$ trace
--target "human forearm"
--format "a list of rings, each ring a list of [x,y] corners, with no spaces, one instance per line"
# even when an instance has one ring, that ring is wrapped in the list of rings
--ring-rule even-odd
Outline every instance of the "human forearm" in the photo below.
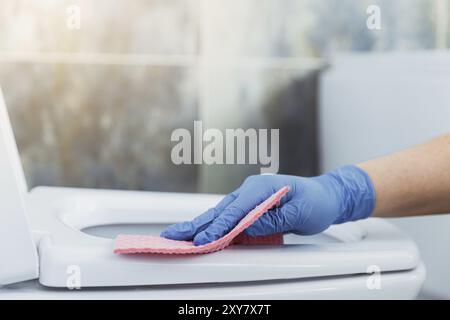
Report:
[[[375,187],[377,201],[373,216],[386,217],[420,215],[444,213],[450,213],[450,134],[449,134],[424,144],[389,155],[362,163],[357,165],[367,172],[371,178]]]

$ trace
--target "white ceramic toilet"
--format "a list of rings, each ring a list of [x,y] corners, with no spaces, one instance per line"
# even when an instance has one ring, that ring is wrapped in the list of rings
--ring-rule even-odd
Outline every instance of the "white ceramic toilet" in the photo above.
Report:
[[[220,252],[198,256],[119,255],[112,253],[113,237],[119,233],[157,234],[165,225],[190,219],[218,202],[222,196],[213,195],[98,190],[40,187],[28,192],[3,98],[0,93],[0,283],[0,299],[88,299],[92,298],[131,299],[368,299],[411,299],[416,297],[424,280],[425,271],[415,244],[394,226],[381,219],[371,219],[332,227],[322,234],[311,237],[287,235],[283,246],[232,246]],[[72,291],[66,288],[81,287]]]

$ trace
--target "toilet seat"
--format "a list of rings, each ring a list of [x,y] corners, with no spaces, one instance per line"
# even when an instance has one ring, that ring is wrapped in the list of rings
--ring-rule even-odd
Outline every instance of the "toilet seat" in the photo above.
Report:
[[[307,239],[290,235],[285,246],[268,246],[258,247],[234,246],[221,252],[200,256],[183,257],[148,255],[126,256],[116,255],[112,252],[113,240],[89,235],[80,230],[96,225],[121,224],[151,224],[162,225],[187,220],[217,203],[221,196],[210,195],[75,189],[40,187],[32,191],[27,198],[27,202],[32,209],[29,213],[31,228],[36,233],[40,262],[40,272],[39,281],[46,286],[65,287],[67,282],[67,268],[74,264],[82,270],[81,287],[161,285],[242,282],[330,277],[367,274],[369,266],[376,266],[382,272],[389,272],[413,270],[421,264],[416,245],[395,227],[381,219],[370,219],[332,227],[324,233],[335,241],[307,244],[296,242],[296,238]]]
[[[353,299],[414,299],[420,290],[425,274],[425,268],[421,265],[417,268],[410,271],[386,273],[381,277],[381,289],[368,289],[367,284],[370,279],[370,275],[353,275],[346,277],[337,277],[316,279],[311,278],[274,281],[213,284],[150,286],[128,287],[83,288],[79,290],[62,290],[42,287],[39,283],[33,281],[11,285],[5,292],[0,287],[0,300],[7,299],[67,299],[71,300],[82,299],[122,299],[181,300],[214,299],[229,300],[246,299],[264,300],[277,299],[338,299],[342,300]]]

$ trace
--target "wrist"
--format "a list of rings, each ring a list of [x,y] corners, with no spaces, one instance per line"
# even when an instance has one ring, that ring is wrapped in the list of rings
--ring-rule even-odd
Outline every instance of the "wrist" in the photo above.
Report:
[[[334,185],[337,186],[338,200],[339,201],[340,213],[338,217],[334,223],[336,224],[368,218],[374,210],[376,201],[376,196],[373,183],[369,175],[362,169],[354,165],[346,165],[326,174],[334,181]]]

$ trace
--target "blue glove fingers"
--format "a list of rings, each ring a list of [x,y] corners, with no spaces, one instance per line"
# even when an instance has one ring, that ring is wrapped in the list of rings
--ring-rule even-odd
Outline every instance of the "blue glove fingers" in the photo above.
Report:
[[[177,240],[188,240],[192,239],[195,234],[205,225],[209,223],[214,220],[215,211],[213,207],[207,211],[203,214],[194,219],[197,221],[194,224],[194,220],[190,221],[187,221],[171,225],[161,232],[160,236],[168,239]]]
[[[195,236],[193,241],[195,245],[203,245],[214,241],[220,238],[225,235],[236,226],[239,221],[248,213],[236,204],[237,199],[231,204],[203,231],[199,233]]]
[[[270,210],[261,217],[245,231],[247,235],[254,237],[271,235],[277,233],[285,232],[282,220],[280,210],[279,208]]]
[[[168,228],[161,232],[160,236],[166,238],[174,240],[192,240],[196,234],[204,230],[216,219],[219,214],[237,198],[237,191],[229,194],[216,205],[216,207],[208,209],[206,212],[200,215],[191,221],[184,222],[175,224],[168,227]]]
[[[214,241],[225,235],[237,225],[241,219],[259,204],[263,202],[265,196],[262,197],[257,194],[245,192],[239,193],[239,195],[233,203],[232,203],[224,210],[219,215],[205,230],[197,234],[194,239],[194,245],[203,245]]]
[[[266,196],[260,197],[256,195],[250,195],[241,193],[237,199],[231,204],[203,231],[197,234],[194,239],[194,245],[203,245],[214,241],[224,236],[236,226],[242,218],[248,214],[252,210],[263,201]]]
[[[299,215],[298,210],[294,203],[289,203],[289,202],[282,206],[283,207],[275,208],[270,210],[261,217],[245,231],[249,235],[254,237],[261,236],[265,236],[280,233],[290,232],[296,228],[296,225],[299,219]]]

